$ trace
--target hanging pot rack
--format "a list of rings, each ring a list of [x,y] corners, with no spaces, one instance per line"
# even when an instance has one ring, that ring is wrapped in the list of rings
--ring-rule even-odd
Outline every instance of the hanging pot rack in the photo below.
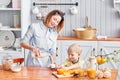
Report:
[[[33,2],[33,6],[40,5],[73,5],[78,6],[78,2],[72,3],[39,3]]]

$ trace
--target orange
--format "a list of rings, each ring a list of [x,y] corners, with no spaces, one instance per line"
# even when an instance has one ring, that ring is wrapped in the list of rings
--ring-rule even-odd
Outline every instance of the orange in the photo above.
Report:
[[[61,69],[57,69],[57,74],[65,74],[63,73],[67,71],[68,70]]]
[[[100,56],[96,58],[97,63],[100,64],[101,64],[102,59],[101,58]]]
[[[84,76],[84,70],[79,70],[79,76]]]
[[[70,75],[70,72],[68,71],[64,71],[63,74],[65,76]]]
[[[70,74],[75,74],[75,70],[73,68],[72,70],[68,70]]]
[[[102,64],[106,62],[108,60],[104,57],[100,57],[100,56],[96,58],[96,60],[98,64]]]
[[[102,57],[101,59],[101,63],[104,63],[108,60],[106,58]]]

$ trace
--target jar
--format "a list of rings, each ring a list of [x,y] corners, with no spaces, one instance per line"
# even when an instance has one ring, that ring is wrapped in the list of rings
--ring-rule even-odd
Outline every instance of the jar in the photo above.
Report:
[[[10,70],[11,65],[13,62],[12,56],[8,55],[4,56],[2,60],[2,64],[3,70]]]
[[[87,73],[88,77],[93,79],[94,78],[96,77],[98,68],[98,64],[97,64],[95,56],[90,56],[88,60],[87,68],[88,66]]]
[[[90,56],[88,62],[88,67],[92,69],[98,70],[98,66],[95,56]]]

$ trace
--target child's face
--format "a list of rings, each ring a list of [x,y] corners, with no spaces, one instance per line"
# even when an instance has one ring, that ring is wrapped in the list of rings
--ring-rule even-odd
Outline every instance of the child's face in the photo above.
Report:
[[[59,15],[53,15],[50,20],[48,24],[48,26],[52,28],[56,26],[60,23],[61,19],[61,16]]]
[[[76,62],[77,61],[79,57],[79,53],[73,52],[69,52],[68,55],[69,60],[73,62]]]

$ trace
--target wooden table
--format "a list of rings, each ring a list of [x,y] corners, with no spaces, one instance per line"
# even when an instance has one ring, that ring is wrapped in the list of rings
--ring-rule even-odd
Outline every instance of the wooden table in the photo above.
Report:
[[[80,77],[78,78],[72,77],[74,78],[56,78],[53,74],[52,76],[52,72],[55,71],[48,68],[42,67],[22,67],[22,71],[16,73],[11,71],[4,71],[0,65],[0,80],[89,80],[89,79],[85,77],[81,78]],[[109,79],[97,79],[98,80],[116,80],[117,72],[119,72],[115,69],[113,69],[112,72],[112,77]],[[95,80],[95,79],[91,79],[91,80]]]

